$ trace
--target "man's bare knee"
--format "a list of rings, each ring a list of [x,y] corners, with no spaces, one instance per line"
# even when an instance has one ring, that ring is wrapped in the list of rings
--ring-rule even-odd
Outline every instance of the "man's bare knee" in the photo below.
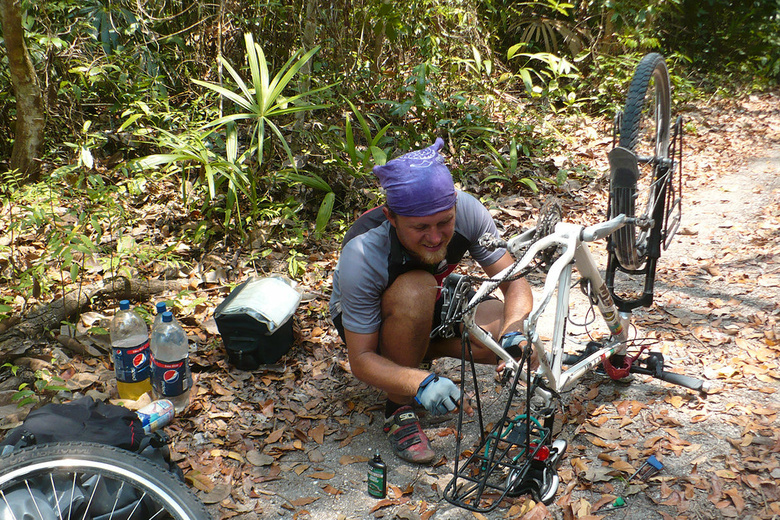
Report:
[[[424,271],[411,271],[398,277],[382,296],[382,310],[383,320],[392,318],[416,321],[421,318],[428,321],[432,316],[436,301],[437,291],[437,283],[433,275]]]

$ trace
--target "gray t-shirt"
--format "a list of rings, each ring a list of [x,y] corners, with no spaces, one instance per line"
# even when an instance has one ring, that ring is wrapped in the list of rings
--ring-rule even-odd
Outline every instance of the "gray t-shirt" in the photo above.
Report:
[[[332,294],[330,302],[331,317],[340,315],[344,328],[352,332],[366,334],[376,332],[381,324],[381,297],[385,290],[400,274],[417,269],[427,270],[433,274],[439,283],[454,270],[467,252],[483,267],[493,264],[503,256],[505,249],[498,249],[491,252],[478,244],[478,239],[487,232],[498,237],[498,231],[491,216],[485,207],[472,195],[458,191],[455,228],[454,235],[447,249],[446,259],[439,266],[427,266],[419,263],[403,249],[393,228],[385,217],[381,207],[368,211],[357,220],[346,234],[338,264],[333,274]]]

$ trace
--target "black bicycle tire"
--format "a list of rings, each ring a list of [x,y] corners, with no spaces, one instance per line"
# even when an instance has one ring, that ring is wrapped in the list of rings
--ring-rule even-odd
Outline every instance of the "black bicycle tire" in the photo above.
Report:
[[[0,494],[24,481],[62,469],[70,474],[74,472],[99,475],[128,483],[137,489],[145,491],[157,502],[167,507],[166,511],[176,520],[211,520],[212,518],[206,507],[184,483],[166,469],[144,457],[123,449],[103,444],[84,442],[64,442],[31,446],[13,452],[0,458]]]
[[[652,94],[660,104],[660,112],[654,115],[655,145],[650,163],[652,172],[644,175],[641,181],[648,183],[648,192],[645,198],[657,205],[663,206],[665,202],[659,194],[657,165],[668,158],[669,143],[671,127],[671,90],[668,71],[663,56],[657,53],[650,53],[641,60],[637,67],[629,87],[620,128],[619,146],[636,153],[645,114],[644,109],[651,80],[654,86]],[[653,208],[643,213],[637,210],[638,186],[639,179],[611,178],[611,218],[623,213],[629,217],[654,217],[653,228],[644,231],[630,223],[612,235],[615,255],[621,266],[629,270],[639,270],[646,260],[647,249],[646,244],[658,235],[664,223],[655,216],[663,214],[663,208]]]

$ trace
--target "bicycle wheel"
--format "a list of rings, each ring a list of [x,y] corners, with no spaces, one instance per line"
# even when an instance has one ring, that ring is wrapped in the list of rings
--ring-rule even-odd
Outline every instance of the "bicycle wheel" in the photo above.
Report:
[[[0,519],[20,519],[61,520],[71,518],[99,520],[147,520],[151,519],[206,520],[211,518],[207,510],[186,485],[165,469],[143,457],[122,449],[100,444],[84,442],[67,442],[27,447],[0,458]]]
[[[667,173],[672,172],[669,158],[671,97],[669,75],[663,56],[656,53],[647,54],[640,62],[630,84],[620,127],[619,147],[632,152],[638,164],[638,172],[634,166],[613,168],[611,178],[611,217],[621,214],[642,219],[639,225],[631,224],[627,225],[612,235],[615,254],[622,267],[629,270],[639,270],[645,262],[653,244],[660,241],[660,232],[663,222],[664,187],[667,180]],[[626,160],[626,153],[616,148],[613,153],[624,153],[620,159]]]

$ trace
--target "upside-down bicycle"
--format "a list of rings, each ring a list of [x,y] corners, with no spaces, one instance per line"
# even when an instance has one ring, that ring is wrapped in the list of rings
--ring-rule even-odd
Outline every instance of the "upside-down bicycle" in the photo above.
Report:
[[[565,440],[554,440],[552,434],[558,399],[588,373],[599,369],[615,380],[638,372],[706,394],[709,385],[699,379],[665,370],[662,353],[645,352],[651,343],[647,339],[633,337],[630,322],[631,310],[652,304],[657,259],[675,234],[681,218],[681,161],[682,119],[670,124],[670,82],[664,58],[655,52],[642,58],[631,81],[624,112],[616,117],[613,148],[609,154],[610,176],[609,220],[588,227],[561,221],[561,206],[552,200],[543,207],[536,227],[504,241],[488,235],[481,240],[486,247],[505,247],[517,261],[491,280],[464,275],[454,282],[453,299],[442,328],[462,320],[464,326],[461,389],[465,394],[465,380],[473,380],[479,432],[478,447],[462,451],[463,409],[459,414],[454,473],[443,495],[449,502],[473,511],[485,512],[494,509],[506,497],[531,493],[537,500],[550,504],[560,483],[556,470],[567,447]],[[475,322],[476,306],[506,281],[529,274],[540,267],[547,269],[543,290],[522,327],[526,340],[521,358],[515,359]],[[475,363],[470,363],[470,378],[466,369],[471,337],[479,340],[505,362],[504,381],[510,385],[502,416],[489,431],[485,430]],[[576,343],[567,334],[573,271],[576,266],[580,287],[609,330],[604,337]],[[539,319],[556,294],[555,317],[550,341],[540,338]],[[607,238],[607,259],[606,277],[602,278],[588,244]],[[640,290],[622,289],[623,277],[639,281]],[[535,353],[540,366],[532,371],[531,353]],[[468,298],[471,286],[480,283],[475,296]]]

